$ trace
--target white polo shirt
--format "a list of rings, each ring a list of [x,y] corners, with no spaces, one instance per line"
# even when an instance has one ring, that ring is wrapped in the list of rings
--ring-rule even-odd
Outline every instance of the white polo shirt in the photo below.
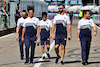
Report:
[[[23,26],[23,24],[25,20],[22,16],[21,18],[19,18],[17,22],[17,26]]]
[[[63,20],[66,24],[70,24],[71,23],[69,17],[70,16],[64,15],[58,15],[54,17],[53,23],[56,24],[57,19],[58,21]]]
[[[27,27],[27,25],[28,24],[30,24],[35,23],[33,24],[38,25],[39,19],[35,17],[31,18],[30,17],[26,18],[24,22],[23,27]],[[34,26],[32,25],[28,25],[29,26]]]
[[[52,21],[48,19],[46,21],[42,20],[39,22],[38,26],[40,26],[40,30],[42,26],[47,26],[48,28],[52,28]]]
[[[82,25],[83,26],[86,25],[90,25],[92,27],[96,26],[93,20],[91,19],[86,19],[86,21],[83,17],[80,21],[79,19],[78,26],[77,28],[80,29]]]

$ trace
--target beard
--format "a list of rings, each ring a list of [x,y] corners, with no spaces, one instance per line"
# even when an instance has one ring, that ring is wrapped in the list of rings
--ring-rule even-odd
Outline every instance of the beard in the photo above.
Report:
[[[63,11],[63,10],[58,12],[61,14]]]

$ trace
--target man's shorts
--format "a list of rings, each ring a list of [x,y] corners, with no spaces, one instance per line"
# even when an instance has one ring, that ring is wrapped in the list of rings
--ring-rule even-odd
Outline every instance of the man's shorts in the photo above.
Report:
[[[45,38],[47,39],[41,39],[41,45],[44,45],[46,41],[46,45],[50,45],[50,38]]]
[[[56,36],[55,39],[55,45],[61,45],[59,44],[66,45],[67,37],[65,36]]]

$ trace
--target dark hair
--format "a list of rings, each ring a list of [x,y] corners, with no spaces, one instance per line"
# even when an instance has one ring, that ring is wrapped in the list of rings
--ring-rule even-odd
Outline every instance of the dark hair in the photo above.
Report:
[[[44,12],[43,11],[42,16],[45,15],[47,16],[47,14],[48,13]]]
[[[89,12],[89,10],[84,10],[83,13],[83,17],[84,15],[85,14],[88,12]]]
[[[60,4],[59,6],[63,6],[64,9],[65,7],[65,5]]]
[[[28,9],[28,13],[30,10],[33,10],[34,13],[34,11],[33,7],[29,7]]]
[[[16,13],[18,13],[18,10],[16,10]]]
[[[26,12],[26,10],[21,11],[24,12]]]

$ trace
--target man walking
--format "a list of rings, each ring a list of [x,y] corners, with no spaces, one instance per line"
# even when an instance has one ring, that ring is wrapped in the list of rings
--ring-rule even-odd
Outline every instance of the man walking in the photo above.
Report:
[[[65,14],[64,9],[65,11],[65,6],[64,5],[60,5],[59,8],[60,15],[55,16],[53,22],[51,33],[51,36],[49,36],[53,39],[55,39],[55,50],[57,57],[55,63],[57,63],[60,57],[59,54],[59,47],[61,43],[61,64],[63,64],[63,60],[65,53],[65,49],[67,37],[67,28],[66,28],[68,25],[69,35],[68,37],[70,41],[71,39],[71,29],[70,20],[68,16],[66,15]],[[56,33],[54,37],[54,32],[55,26],[56,24]]]
[[[21,56],[21,60],[23,59],[24,56],[24,52],[23,52],[23,42],[21,41],[21,36],[22,36],[22,29],[23,29],[23,24],[25,19],[26,19],[26,11],[25,10],[22,11],[22,17],[18,19],[18,22],[17,22],[17,28],[16,28],[16,41],[18,41],[19,40],[19,45],[20,45],[20,56]],[[19,33],[19,34],[18,33]],[[19,35],[19,36],[18,36]]]
[[[78,41],[80,41],[82,50],[82,62],[83,60],[82,64],[85,65],[89,64],[88,63],[89,52],[91,43],[92,36],[91,35],[91,31],[93,27],[94,31],[94,36],[96,36],[97,32],[96,26],[95,25],[93,21],[90,17],[90,12],[88,10],[84,10],[83,13],[84,16],[83,17],[78,23],[78,27],[77,36]]]
[[[29,8],[28,11],[28,16],[25,20],[23,25],[22,38],[22,42],[26,43],[25,44],[26,58],[25,64],[29,63],[29,49],[31,45],[31,52],[30,59],[30,63],[33,63],[34,54],[35,46],[35,42],[37,38],[36,36],[37,32],[37,27],[39,20],[38,18],[33,17],[33,12],[34,12],[33,8]],[[24,34],[25,36],[25,41],[24,38]]]

